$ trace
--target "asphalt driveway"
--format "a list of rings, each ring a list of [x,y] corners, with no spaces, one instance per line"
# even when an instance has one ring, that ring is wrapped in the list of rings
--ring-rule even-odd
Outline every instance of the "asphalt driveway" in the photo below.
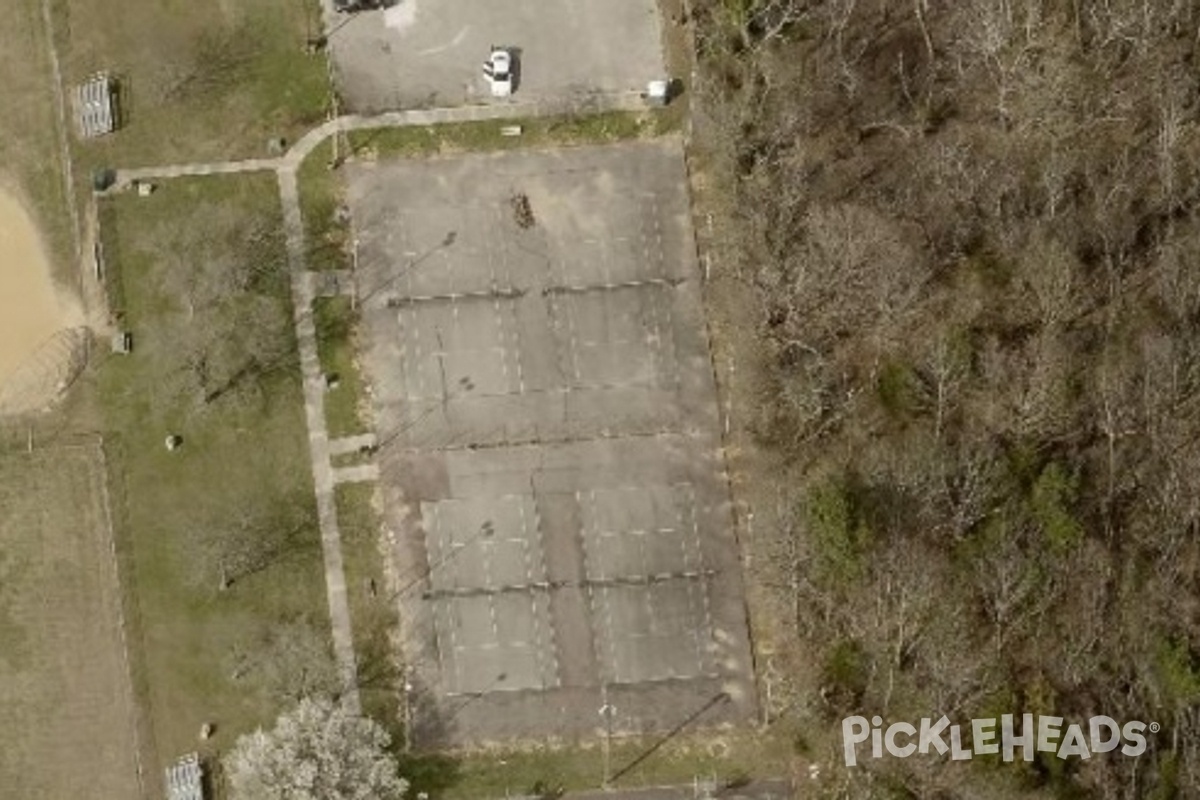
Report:
[[[526,98],[585,96],[591,93],[639,90],[649,81],[664,76],[660,19],[655,0],[542,0],[520,3],[479,0],[398,0],[386,9],[341,16],[331,11],[332,0],[327,0],[326,24],[338,88],[348,109],[362,113],[417,107],[449,106],[493,101],[480,69],[492,44],[513,48],[519,65],[517,95]]]

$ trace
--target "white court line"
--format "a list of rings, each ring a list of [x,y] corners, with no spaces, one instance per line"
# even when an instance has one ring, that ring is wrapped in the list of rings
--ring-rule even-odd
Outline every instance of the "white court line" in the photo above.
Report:
[[[549,684],[558,685],[558,675],[557,658],[554,648],[553,634],[551,632],[548,651],[542,632],[542,624],[538,609],[539,593],[529,592],[535,646],[534,657],[539,666],[540,678],[544,687]],[[544,553],[540,546],[540,520],[532,491],[527,500],[533,505],[534,529],[539,534],[539,544],[538,561],[543,567],[542,574],[537,576],[531,551],[533,542],[526,512],[526,496],[519,496],[518,508],[523,536],[522,542],[525,567],[525,581],[532,586],[539,577],[544,578]],[[547,652],[553,661],[552,673],[553,681],[546,680],[544,659]]]
[[[534,592],[532,596],[534,601],[542,604],[548,636],[546,643],[551,663],[553,686],[562,686],[561,669],[561,664],[558,657],[557,631],[555,627],[550,606],[550,598],[548,594],[544,595]],[[548,577],[548,569],[546,563],[545,535],[542,518],[536,495],[531,493],[530,500],[534,518],[534,528],[537,538],[538,550],[541,566],[540,578],[545,581]]]
[[[657,363],[656,376],[661,376],[666,373],[665,389],[672,389],[677,393],[682,390],[682,370],[680,369],[674,321],[671,302],[662,299],[663,293],[655,293],[649,297],[653,310],[652,315],[655,327],[655,342],[653,348],[653,355]]]
[[[505,393],[512,393],[512,386],[510,382],[509,352],[501,309],[501,302],[499,296],[493,296],[492,309],[496,331],[497,350],[501,361],[503,381]],[[491,288],[494,292],[499,286],[494,255],[495,247],[485,247],[486,259]],[[490,240],[492,226],[484,223],[485,236]],[[494,211],[487,216],[492,216],[499,213]],[[510,275],[507,283],[512,284]]]
[[[412,321],[413,371],[416,375],[417,397],[423,397],[427,395],[424,371],[422,367],[422,345],[420,333],[420,318],[416,307],[410,307],[408,311]],[[408,288],[408,292],[410,296],[414,293],[413,278],[413,267],[410,259],[404,266],[403,278]],[[409,228],[404,210],[397,210],[397,226],[402,232],[407,232]],[[398,311],[398,317],[402,322],[405,311]],[[405,239],[407,240],[407,233],[404,233]]]
[[[707,664],[708,642],[715,643],[715,630],[712,619],[709,580],[703,579],[697,582],[688,582],[689,599],[691,597],[694,583],[698,583],[701,597],[704,626],[703,634],[699,629],[693,631],[698,667],[701,672],[706,671]],[[693,543],[696,555],[696,568],[702,575],[705,569],[703,553],[695,510],[696,499],[694,487],[689,483],[675,485],[684,487],[687,497],[686,508],[692,523]]]
[[[567,325],[568,339],[571,356],[571,373],[574,377],[572,383],[568,388],[576,388],[582,385],[582,378],[579,366],[579,338],[576,330],[575,315],[569,298],[564,298],[564,308]]]
[[[608,644],[608,659],[606,675],[601,675],[601,680],[606,683],[617,682],[616,670],[615,651],[611,629],[611,610],[605,599],[596,597],[605,591],[604,587],[599,587],[599,591],[589,580],[586,588],[592,618],[594,622],[592,634],[594,647],[598,657],[602,657],[602,644],[605,639]],[[590,565],[592,559],[590,539],[596,514],[595,491],[589,490],[591,517],[588,516],[588,507],[583,500],[583,492],[577,490],[575,494],[577,504],[581,510],[581,534],[582,556],[585,578],[591,579],[594,574]],[[608,634],[602,637],[602,625],[608,625]],[[604,605],[604,611],[609,613],[606,621],[599,605]]]
[[[447,43],[431,48],[417,52],[417,55],[421,57],[439,54],[460,45],[470,29],[470,26],[465,26]],[[415,0],[408,0],[408,2],[415,2]]]
[[[454,685],[456,689],[461,688],[464,681],[462,673],[462,660],[460,656],[462,649],[458,643],[457,630],[459,625],[458,614],[459,610],[452,599],[442,605],[442,609],[450,618],[447,625],[450,650],[453,660],[453,667]],[[433,528],[437,533],[437,540],[439,544],[439,555],[443,544],[442,531],[442,520],[439,504],[432,504]],[[438,603],[434,600],[433,605],[435,641],[439,640],[437,619]],[[430,566],[431,571],[441,569],[444,563],[440,560],[437,567]],[[442,665],[442,674],[446,673],[444,658],[440,658]],[[453,548],[453,532],[451,532],[451,545]],[[439,646],[439,657],[444,652]]]
[[[514,354],[515,366],[517,377],[517,394],[525,395],[524,372],[522,358],[522,349],[520,339],[520,325],[517,313],[516,303],[509,303],[508,307],[510,311],[509,317],[510,321],[509,335],[505,338],[512,341],[511,350]]]
[[[660,195],[656,193],[652,195],[653,208],[651,213],[653,222],[656,245],[656,250],[658,254],[658,272],[665,278],[670,278],[675,276],[666,274],[666,261],[663,244],[662,222],[660,217],[661,209]]]
[[[481,557],[484,568],[484,588],[491,588],[500,584],[494,579],[492,552],[492,543],[487,541],[479,541],[479,546],[484,548]],[[486,594],[491,627],[492,643],[495,649],[500,649],[500,639],[495,594]]]
[[[516,303],[509,303],[511,324],[511,328],[505,336],[504,323],[499,314],[499,301],[497,297],[497,314],[505,347],[510,348],[514,355],[518,394],[525,394],[525,389],[520,341],[520,330]],[[493,251],[499,252],[503,276],[508,285],[514,285],[508,248],[501,241],[500,245],[489,249],[489,263],[493,272],[493,284],[497,283],[497,276],[495,272],[495,264],[490,257]],[[494,223],[486,226],[489,236],[502,225],[503,219],[499,210],[492,207],[488,213]]]

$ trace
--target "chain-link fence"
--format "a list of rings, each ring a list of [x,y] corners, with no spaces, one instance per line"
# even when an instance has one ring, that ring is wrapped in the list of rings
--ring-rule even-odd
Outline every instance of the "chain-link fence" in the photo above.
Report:
[[[90,347],[90,333],[88,328],[81,326],[61,330],[42,343],[33,353],[24,360],[12,374],[0,382],[0,417],[39,411],[54,403],[78,377],[86,365]]]

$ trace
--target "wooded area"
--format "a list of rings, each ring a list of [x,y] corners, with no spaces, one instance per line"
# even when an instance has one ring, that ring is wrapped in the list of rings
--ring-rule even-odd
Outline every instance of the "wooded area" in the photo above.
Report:
[[[998,756],[963,763],[933,756],[868,761],[828,785],[841,797],[1193,797],[1200,780],[1200,279],[1199,3],[1173,0],[695,0],[692,13],[700,70],[697,134],[728,204],[718,257],[739,274],[755,299],[755,435],[782,468],[750,479],[773,482],[781,499],[765,579],[775,611],[788,620],[781,657],[802,757],[833,759],[838,720],[851,713],[905,721],[946,714],[957,721],[1032,711],[1082,723],[1095,714],[1160,723],[1143,756],[1000,763]]]

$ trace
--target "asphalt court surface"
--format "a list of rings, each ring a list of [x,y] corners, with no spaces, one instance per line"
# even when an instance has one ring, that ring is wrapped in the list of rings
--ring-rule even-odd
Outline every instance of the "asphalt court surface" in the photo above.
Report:
[[[414,670],[414,733],[419,743],[440,744],[588,733],[604,725],[596,711],[608,697],[617,731],[667,730],[703,707],[705,722],[740,720],[755,711],[743,595],[719,438],[715,395],[702,315],[681,145],[670,139],[601,147],[362,164],[350,167],[348,194],[358,246],[358,288],[364,323],[363,355],[375,406],[383,493],[397,571],[413,583],[400,597],[407,660]],[[514,210],[527,201],[533,225]]]
[[[643,90],[648,81],[664,77],[660,19],[655,0],[541,0],[535,3],[500,3],[483,0],[395,0],[389,8],[346,16],[332,13],[332,0],[325,0],[326,30],[339,92],[349,109],[361,113],[403,108],[447,106],[486,102],[506,102],[492,98],[481,68],[493,44],[510,48],[516,56],[518,80],[515,93],[516,99],[586,96],[592,93]]]

